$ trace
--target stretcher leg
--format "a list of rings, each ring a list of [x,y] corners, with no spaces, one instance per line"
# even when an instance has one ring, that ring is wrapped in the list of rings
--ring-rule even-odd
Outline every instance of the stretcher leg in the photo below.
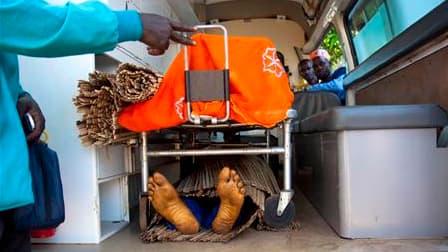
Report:
[[[150,211],[148,196],[147,191],[148,193],[148,177],[149,173],[148,166],[148,157],[146,153],[148,145],[147,144],[147,135],[144,131],[141,135],[141,173],[142,193],[140,194],[139,205],[139,222],[140,230],[143,231],[147,228],[148,223],[149,209]]]
[[[280,195],[275,195],[271,196],[266,199],[265,204],[264,221],[270,226],[276,228],[286,228],[293,220],[295,216],[295,208],[294,203],[292,199],[294,195],[294,191],[291,185],[292,180],[291,161],[291,134],[290,127],[292,119],[296,117],[296,111],[288,111],[288,118],[284,122],[283,126],[284,132],[284,150],[283,155],[284,155],[283,188],[280,193]]]

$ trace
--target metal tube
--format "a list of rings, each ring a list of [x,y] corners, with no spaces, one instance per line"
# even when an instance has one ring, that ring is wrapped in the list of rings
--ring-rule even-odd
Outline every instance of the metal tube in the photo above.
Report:
[[[270,131],[271,133],[270,129],[267,129],[266,132],[266,144],[267,148],[270,148]],[[266,154],[266,161],[269,166],[270,163],[270,158],[269,154]]]
[[[187,118],[191,123],[195,123],[195,121],[193,117],[192,118],[191,106],[191,102],[187,101],[186,103],[187,109],[187,117],[189,118]]]
[[[227,36],[228,38],[228,33],[226,29],[223,25],[198,25],[194,27],[198,29],[206,29],[217,28],[222,30],[224,35],[223,34],[224,40],[224,44],[225,62],[224,67],[225,69],[229,69],[229,65],[228,48],[228,41]],[[188,54],[187,47],[188,46],[184,45],[184,57],[185,65],[184,70],[187,71],[189,70],[188,61]]]
[[[187,45],[182,46],[184,47],[184,70],[187,71],[189,70],[188,53],[188,49]]]
[[[223,30],[224,44],[225,62],[225,69],[229,69],[229,65],[228,50],[228,38],[227,40],[228,34],[226,28],[222,25],[217,24],[214,24],[210,25],[196,25],[195,27],[198,29],[204,29],[217,28]]]
[[[217,121],[220,123],[225,122],[230,118],[230,101],[226,101],[226,113],[225,117]]]
[[[149,173],[148,168],[148,156],[146,155],[147,147],[147,135],[144,131],[143,133],[141,133],[142,144],[141,145],[141,177],[142,187],[142,191],[146,193],[147,192],[148,174]]]
[[[284,189],[282,190],[291,190],[291,182],[292,178],[291,173],[291,150],[290,137],[291,133],[290,129],[291,119],[286,119],[284,122],[284,150],[284,161],[283,159],[284,165]]]
[[[252,154],[254,155],[270,153],[271,154],[281,154],[285,152],[285,149],[282,147],[273,147],[268,149],[266,148],[260,148],[226,149],[216,149],[212,150],[208,149],[198,150],[177,150],[155,151],[150,151],[146,152],[147,156],[157,157],[178,156],[196,156],[219,155],[248,155]]]

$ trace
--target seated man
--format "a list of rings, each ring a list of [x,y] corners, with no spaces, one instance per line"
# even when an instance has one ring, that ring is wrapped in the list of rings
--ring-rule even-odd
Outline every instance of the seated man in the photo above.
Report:
[[[339,75],[335,79],[331,71],[330,64],[330,57],[327,51],[322,49],[317,49],[316,51],[312,52],[310,56],[312,61],[313,61],[314,71],[316,75],[320,82],[311,86],[306,88],[306,91],[327,91],[335,93],[341,100],[341,101],[345,100],[345,91],[343,85],[343,79],[345,78],[345,74]]]
[[[314,68],[315,73],[320,81],[321,82],[328,82],[341,76],[346,74],[346,68],[344,67],[340,67],[333,72],[331,71],[331,67],[330,60],[331,62],[331,57],[328,52],[324,49],[317,49],[310,54],[310,58],[313,62]]]
[[[149,200],[156,211],[177,229],[181,234],[194,234],[199,232],[201,225],[205,228],[212,228],[214,232],[222,234],[229,233],[237,220],[244,202],[245,192],[244,186],[240,178],[235,171],[225,166],[218,175],[216,186],[216,191],[220,201],[219,206],[211,206],[211,210],[204,216],[203,206],[202,206],[192,198],[181,198],[175,189],[162,174],[156,172],[153,176],[149,178],[148,187]]]
[[[296,87],[297,91],[301,91],[303,90],[311,85],[317,84],[319,81],[317,77],[314,72],[313,63],[310,59],[304,59],[299,62],[298,66],[299,74],[300,78],[299,83]]]

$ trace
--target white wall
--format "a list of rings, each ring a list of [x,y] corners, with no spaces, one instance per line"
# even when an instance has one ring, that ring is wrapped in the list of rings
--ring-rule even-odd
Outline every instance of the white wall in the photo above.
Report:
[[[285,62],[289,67],[291,73],[290,80],[291,83],[298,83],[298,69],[297,71],[298,58],[293,47],[295,46],[300,48],[305,44],[304,32],[303,28],[298,23],[288,20],[266,19],[252,19],[248,21],[239,20],[224,22],[220,23],[228,29],[229,35],[240,36],[262,36],[270,38],[274,43],[279,51],[281,51],[285,57]]]
[[[78,130],[75,123],[76,119],[80,117],[71,101],[77,93],[77,81],[81,79],[87,79],[88,75],[94,68],[94,55],[85,55],[72,57],[56,58],[42,58],[20,57],[20,69],[21,79],[24,89],[30,93],[38,103],[46,118],[46,128],[49,133],[49,146],[58,153],[64,194],[66,217],[65,222],[58,227],[56,236],[50,241],[59,242],[78,242],[91,243],[96,242],[97,238],[98,223],[91,213],[99,210],[96,201],[97,190],[96,183],[95,152],[90,148],[83,147],[78,138]]]

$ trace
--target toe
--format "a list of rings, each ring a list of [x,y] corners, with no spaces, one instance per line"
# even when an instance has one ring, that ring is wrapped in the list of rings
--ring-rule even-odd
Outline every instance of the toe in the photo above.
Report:
[[[148,183],[148,191],[155,191],[157,187],[154,183]]]
[[[237,187],[239,188],[243,188],[243,183],[241,181],[237,183]]]
[[[240,190],[241,194],[245,194],[246,193],[245,188],[241,188]]]
[[[149,177],[148,182],[148,186],[152,186],[155,187],[156,186],[154,182],[154,178],[153,177]]]
[[[156,171],[153,175],[153,179],[154,183],[158,186],[161,186],[167,183],[167,179],[161,174],[157,172]]]
[[[234,179],[236,175],[237,176],[238,176],[235,170],[231,170],[231,179]]]
[[[233,176],[233,180],[235,183],[239,183],[240,182],[240,178],[239,175],[235,174],[237,175]]]
[[[229,180],[230,176],[230,169],[228,167],[224,167],[219,174],[218,179],[218,183],[221,182],[225,182]]]

